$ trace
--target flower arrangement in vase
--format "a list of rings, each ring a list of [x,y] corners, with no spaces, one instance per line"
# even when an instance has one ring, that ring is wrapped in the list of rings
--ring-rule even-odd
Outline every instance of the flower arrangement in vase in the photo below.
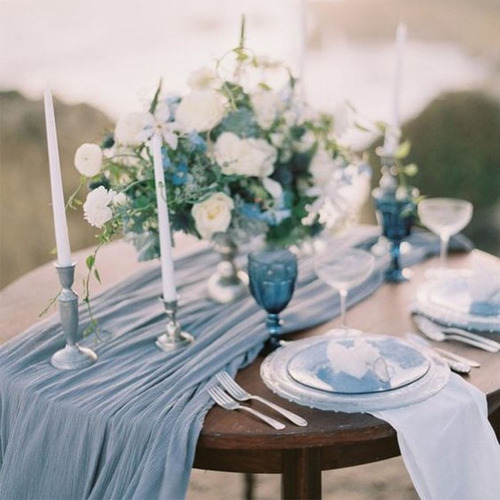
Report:
[[[189,92],[184,95],[164,94],[161,82],[146,111],[127,114],[117,122],[114,132],[104,139],[102,145],[84,144],[75,153],[75,166],[82,174],[82,186],[88,183],[90,190],[83,205],[85,220],[100,230],[99,241],[102,245],[121,232],[137,247],[139,261],[155,258],[159,253],[158,230],[152,159],[147,144],[154,133],[161,133],[163,162],[171,231],[181,231],[203,239],[235,244],[245,242],[256,236],[262,236],[272,245],[289,246],[317,234],[325,227],[333,225],[348,212],[349,202],[341,190],[360,174],[355,158],[349,149],[340,145],[335,135],[332,115],[315,112],[307,105],[297,87],[297,81],[283,64],[254,54],[244,46],[244,26],[239,45],[219,60],[213,69],[202,68],[194,72],[188,80]],[[94,259],[89,261],[89,270],[95,265]]]

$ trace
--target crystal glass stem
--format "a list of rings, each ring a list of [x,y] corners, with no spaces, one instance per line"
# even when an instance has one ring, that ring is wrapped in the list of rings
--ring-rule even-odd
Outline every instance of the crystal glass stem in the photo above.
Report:
[[[446,266],[446,262],[448,246],[449,242],[449,236],[440,235],[440,268],[444,270]]]
[[[340,291],[339,289],[340,301],[341,325],[343,328],[347,328],[346,315],[346,302],[348,291],[345,289],[341,289]]]

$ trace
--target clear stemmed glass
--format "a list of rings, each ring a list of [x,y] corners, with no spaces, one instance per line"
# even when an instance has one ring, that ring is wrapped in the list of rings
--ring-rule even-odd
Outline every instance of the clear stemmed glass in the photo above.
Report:
[[[466,227],[472,218],[473,206],[469,201],[451,198],[429,198],[421,201],[418,205],[418,213],[421,223],[440,237],[440,267],[443,271],[446,266],[446,258],[449,240],[451,236],[456,234]]]
[[[280,346],[280,337],[282,326],[282,321],[279,315],[287,306],[293,295],[298,272],[296,255],[286,249],[275,249],[273,250],[263,250],[251,252],[248,257],[248,270],[250,291],[256,301],[268,314],[266,323],[270,336],[268,344],[268,350],[272,350]]]
[[[369,276],[374,267],[375,259],[371,253],[360,249],[348,249],[343,251],[332,253],[327,250],[315,257],[314,266],[316,273],[320,279],[330,286],[338,291],[340,296],[341,320],[342,329],[347,330],[346,315],[346,301],[349,290],[361,283]]]

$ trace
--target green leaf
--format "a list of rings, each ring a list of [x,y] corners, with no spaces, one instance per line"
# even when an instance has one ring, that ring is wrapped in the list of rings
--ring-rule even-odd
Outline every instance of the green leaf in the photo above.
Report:
[[[406,140],[400,144],[395,154],[396,159],[401,159],[407,157],[410,151],[411,147],[411,142],[408,140]]]
[[[101,280],[100,275],[97,269],[94,269],[94,275],[96,279],[100,284],[101,282]]]
[[[403,167],[404,174],[410,177],[411,177],[415,176],[418,172],[418,167],[414,162]]]
[[[162,86],[162,79],[160,79],[157,89],[155,93],[152,101],[150,107],[149,112],[153,114],[157,106]]]
[[[90,271],[93,267],[95,263],[95,255],[91,255],[87,257],[86,262],[87,269]]]

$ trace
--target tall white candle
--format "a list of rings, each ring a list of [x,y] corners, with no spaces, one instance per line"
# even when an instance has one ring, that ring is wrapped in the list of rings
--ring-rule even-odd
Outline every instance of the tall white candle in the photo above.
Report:
[[[63,267],[71,265],[71,257],[64,199],[60,166],[54,110],[51,91],[47,89],[44,93],[44,103],[47,138],[50,173],[52,203],[56,242],[58,263],[59,266]]]
[[[161,138],[159,134],[155,134],[152,138],[150,144],[151,153],[153,157],[158,214],[158,227],[160,244],[163,297],[165,301],[170,302],[177,300],[177,294],[175,284],[174,268],[173,264],[171,242],[170,228],[167,199],[164,176],[162,155],[161,150]]]
[[[396,34],[396,57],[394,73],[393,106],[393,112],[392,127],[398,130],[400,127],[400,105],[402,82],[402,75],[403,61],[407,35],[407,26],[403,23],[399,23]]]
[[[385,133],[384,144],[384,150],[386,155],[390,156],[394,155],[399,145],[400,133],[400,105],[402,81],[402,75],[403,59],[407,35],[407,28],[405,24],[399,23],[396,33],[395,48],[395,61],[392,94],[392,104],[391,117]]]

